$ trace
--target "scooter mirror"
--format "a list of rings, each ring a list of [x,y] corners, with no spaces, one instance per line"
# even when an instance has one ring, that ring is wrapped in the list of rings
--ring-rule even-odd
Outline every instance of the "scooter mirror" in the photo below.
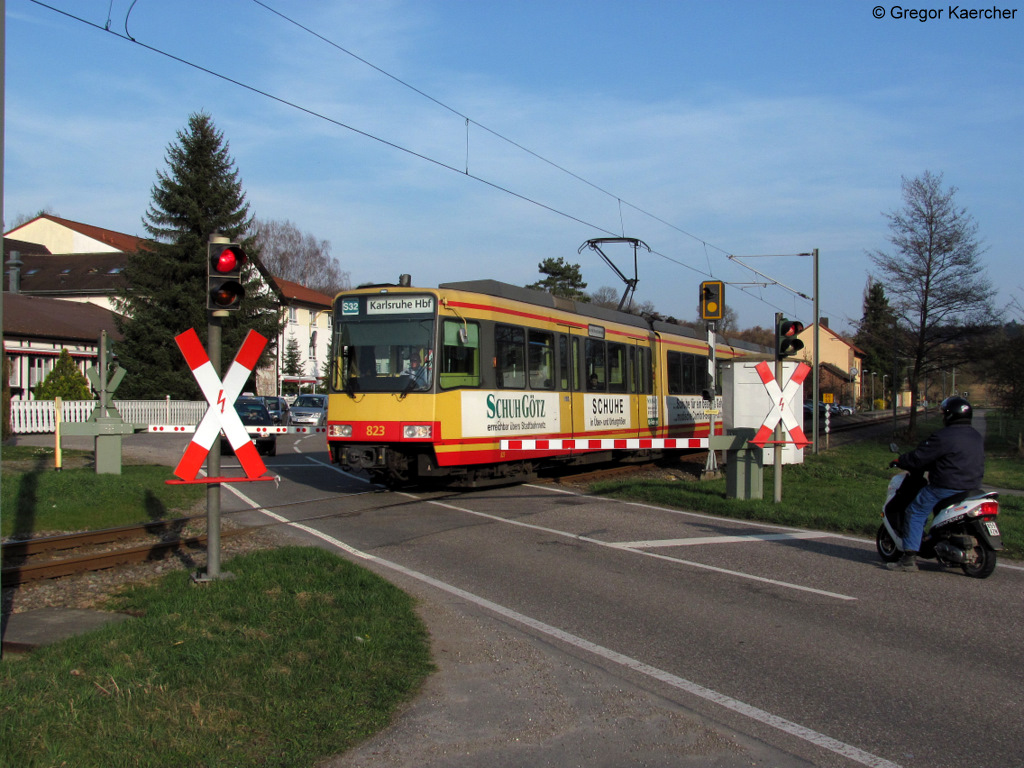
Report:
[[[892,453],[896,453],[898,454],[900,452],[899,447],[894,441],[889,444],[889,448]]]

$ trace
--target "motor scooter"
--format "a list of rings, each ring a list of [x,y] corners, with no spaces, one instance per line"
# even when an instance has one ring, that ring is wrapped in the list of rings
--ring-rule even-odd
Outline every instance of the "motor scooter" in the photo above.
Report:
[[[986,579],[995,570],[998,551],[1003,549],[1000,532],[995,519],[999,512],[998,493],[979,490],[958,492],[935,505],[933,521],[922,540],[918,556],[925,559],[935,559],[943,565],[960,567],[967,576]],[[882,514],[882,523],[876,535],[876,546],[879,555],[884,562],[894,562],[902,556],[906,509],[917,494],[928,482],[923,473],[905,472],[893,477],[888,486],[888,491]],[[898,454],[898,447],[894,444],[889,447]]]

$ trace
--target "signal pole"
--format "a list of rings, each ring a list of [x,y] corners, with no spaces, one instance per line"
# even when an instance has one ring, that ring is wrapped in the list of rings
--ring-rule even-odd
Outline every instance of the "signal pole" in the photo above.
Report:
[[[782,443],[783,438],[782,421],[775,425],[773,439],[774,443],[773,470],[773,483],[774,487],[773,496],[774,503],[782,503],[782,463],[784,447]],[[776,353],[775,358],[775,377],[777,382],[784,382],[783,355]],[[779,329],[783,321],[783,313],[775,313],[775,328]],[[780,343],[777,338],[776,345],[776,351],[780,350]]]
[[[222,578],[221,569],[221,543],[220,539],[221,509],[221,484],[217,482],[208,484],[207,489],[207,567],[204,575],[195,574],[196,583],[213,581]],[[221,359],[222,355],[222,331],[221,318],[227,314],[227,310],[211,310],[208,314],[208,355],[214,371],[220,380],[222,373]],[[221,444],[219,436],[211,445],[207,459],[207,477],[212,478],[221,477]],[[228,243],[229,239],[216,233],[209,236],[209,243]],[[233,403],[223,407],[234,407]]]
[[[702,319],[706,320],[707,340],[709,350],[707,380],[708,389],[704,392],[704,400],[708,403],[706,407],[709,417],[709,439],[715,438],[715,417],[718,413],[716,392],[717,388],[716,321],[724,319],[724,283],[720,281],[703,281],[700,286],[699,304]],[[709,450],[704,474],[711,475],[718,472],[717,458],[714,449]]]

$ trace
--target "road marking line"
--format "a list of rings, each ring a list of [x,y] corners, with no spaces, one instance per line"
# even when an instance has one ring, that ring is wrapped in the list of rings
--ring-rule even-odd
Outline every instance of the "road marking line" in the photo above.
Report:
[[[266,509],[229,484],[228,489],[255,509],[272,518],[308,533],[356,557],[390,569],[462,599],[583,651],[597,656],[763,724],[779,730],[823,749],[871,768],[902,768],[895,763],[736,699],[587,640],[417,571],[359,550],[342,541],[309,526],[293,522]]]
[[[642,502],[626,501],[609,497],[591,497],[577,491],[536,484],[523,484],[527,487],[548,492],[590,498],[598,498],[602,501],[664,512],[675,515],[735,524],[744,524],[749,527],[768,528],[792,532],[797,531],[806,532],[806,529],[800,529],[789,526],[726,517],[661,506]],[[830,537],[851,541],[864,542],[866,539],[837,533],[828,533]]]
[[[830,534],[823,532],[799,532],[791,533],[755,534],[695,537],[676,539],[638,541],[609,543],[610,546],[628,549],[636,549],[701,545],[706,544],[740,543],[754,541],[779,541],[805,539],[828,538]]]
[[[433,505],[439,506],[463,513],[492,520],[500,523],[527,528],[592,544],[598,546],[685,565],[696,568],[759,582],[845,601],[855,601],[859,598],[759,576],[674,557],[659,554],[638,549],[627,548],[611,543],[585,536],[548,527],[536,525],[517,520],[511,520],[486,513],[470,510],[442,502],[429,500],[420,500]],[[419,498],[408,494],[400,494],[413,498]]]

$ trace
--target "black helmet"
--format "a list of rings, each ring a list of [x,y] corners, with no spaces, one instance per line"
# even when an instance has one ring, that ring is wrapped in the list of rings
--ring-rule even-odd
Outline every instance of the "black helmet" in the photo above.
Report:
[[[942,401],[940,408],[943,415],[943,421],[946,426],[960,420],[970,424],[973,414],[973,410],[970,404],[966,399],[957,396],[953,396]]]

